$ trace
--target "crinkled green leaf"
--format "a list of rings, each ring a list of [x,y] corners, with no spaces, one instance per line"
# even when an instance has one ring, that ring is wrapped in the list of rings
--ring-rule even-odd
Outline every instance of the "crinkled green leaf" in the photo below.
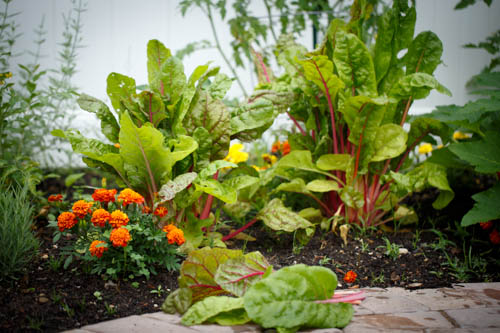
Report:
[[[177,193],[183,190],[189,186],[197,177],[197,173],[193,172],[182,174],[178,176],[173,180],[166,181],[168,182],[162,186],[159,192],[159,195],[162,201],[168,201],[173,199]]]
[[[226,293],[215,281],[214,278],[218,267],[229,259],[243,256],[242,250],[234,250],[218,248],[212,248],[206,247],[198,250],[191,251],[187,259],[181,265],[179,281],[179,287],[184,288],[190,288],[192,292],[192,301],[196,302],[208,296],[214,296]]]
[[[216,316],[236,310],[244,310],[243,302],[243,298],[236,298],[225,296],[211,296],[200,301],[191,306],[181,319],[181,324],[189,326],[194,325],[198,325],[211,320],[217,322]],[[224,316],[225,322],[228,320],[228,316]],[[243,322],[244,323],[250,320],[249,319]]]
[[[264,99],[258,99],[254,102],[240,105],[239,107],[232,111],[230,122],[231,132],[230,130],[231,137],[238,138],[243,134],[245,135],[255,132],[256,136],[255,139],[259,137],[267,129],[271,126],[275,118],[278,114],[271,101]]]
[[[202,191],[215,197],[227,203],[232,203],[236,202],[237,198],[237,190],[229,186],[214,179],[198,179],[195,184],[196,190]]]
[[[223,160],[216,160],[218,161],[214,161],[207,165],[204,169],[200,171],[199,176],[200,179],[207,179],[212,176],[219,170],[225,168],[233,168],[237,167],[237,165],[231,162],[230,162]]]
[[[246,253],[244,256],[232,258],[228,260],[223,264],[219,266],[215,275],[215,281],[225,290],[236,296],[241,297],[245,294],[249,287],[254,283],[262,279],[267,270],[272,268],[264,256],[259,251]]]
[[[82,109],[89,112],[95,113],[101,122],[101,128],[102,132],[108,140],[114,143],[118,142],[119,133],[120,129],[117,121],[114,116],[105,103],[91,96],[82,93],[78,98],[77,102]]]
[[[406,68],[406,75],[418,72],[423,73],[432,74],[436,68],[441,62],[441,57],[443,50],[442,42],[437,36],[437,35],[430,31],[425,31],[417,35],[410,45],[407,53],[403,58]]]
[[[484,138],[478,141],[464,142],[453,144],[449,146],[449,150],[455,154],[461,159],[466,161],[472,165],[477,172],[486,173],[492,173],[500,171],[500,132],[486,132]]]
[[[394,17],[393,10],[389,9],[379,16],[377,23],[377,35],[375,47],[374,65],[376,73],[377,83],[382,80],[388,71],[391,63],[392,53],[393,55],[392,47],[394,36],[396,29],[394,22],[395,18]]]
[[[473,207],[463,218],[460,224],[465,227],[476,223],[485,222],[492,220],[500,219],[500,182],[497,182],[494,186],[487,190],[476,194],[471,197],[476,201]]]
[[[371,158],[371,161],[381,161],[392,158],[398,156],[405,151],[406,147],[407,137],[408,135],[401,126],[394,124],[386,124],[379,127],[375,140],[374,145],[374,154]]]
[[[323,217],[323,216],[320,210],[312,207],[307,207],[309,208],[302,209],[298,214],[302,217],[313,223],[318,223],[322,221]]]
[[[404,76],[400,79],[393,87],[389,93],[390,96],[400,99],[403,99],[411,97],[415,100],[420,99],[427,97],[432,89],[434,89],[441,93],[446,95],[451,96],[451,92],[445,87],[438,82],[434,77],[429,74],[425,73],[415,73]]]
[[[337,191],[340,189],[339,185],[336,181],[328,180],[317,179],[310,182],[306,185],[307,190],[311,191],[312,192],[324,192]]]
[[[254,185],[260,181],[260,178],[247,175],[240,175],[223,181],[228,186],[237,190],[243,189],[243,188]]]
[[[357,94],[372,97],[377,96],[377,88],[373,61],[369,52],[366,46],[356,35],[339,30],[336,35],[336,43],[333,58],[339,77],[344,83],[346,87],[350,90],[356,91]]]
[[[232,81],[227,75],[220,73],[215,76],[213,81],[207,89],[212,98],[216,99],[220,99],[222,100],[225,96],[227,92],[231,87],[232,83]]]
[[[128,110],[131,115],[140,121],[139,126],[146,122],[151,122],[156,128],[163,119],[167,118],[165,107],[160,95],[156,93],[149,91],[144,91],[137,95],[132,95],[131,100],[132,102],[127,104]]]
[[[107,93],[111,101],[113,107],[121,117],[122,113],[127,110],[126,105],[132,103],[132,99],[136,92],[136,84],[134,79],[124,75],[112,72],[108,75],[107,80]]]
[[[182,63],[178,58],[174,57],[168,57],[164,62],[161,67],[161,72],[159,77],[160,81],[160,95],[168,97],[169,103],[169,109],[172,109],[180,100],[187,84],[186,80],[186,76],[184,73],[184,67]]]
[[[171,57],[171,51],[167,48],[158,40],[154,39],[149,41],[147,47],[147,59],[148,79],[150,88],[159,93],[164,94],[161,92],[165,89],[165,85],[162,81],[162,73],[161,69],[166,60]]]
[[[364,200],[363,193],[362,193],[357,190],[352,186],[346,186],[341,189],[340,194],[342,201],[346,206],[358,209],[362,208],[364,205]]]
[[[330,176],[330,174],[322,171],[313,163],[312,158],[311,152],[307,150],[294,150],[280,159],[277,164],[277,167],[284,168],[295,168],[300,170],[309,171]]]
[[[229,112],[224,104],[221,100],[214,99],[206,93],[202,93],[194,107],[192,109],[186,116],[184,120],[184,126],[188,133],[192,134],[198,127],[204,127],[209,132],[213,144],[211,150],[211,160],[222,159],[227,155],[229,147],[231,127],[230,126],[230,116]]]
[[[274,191],[279,192],[277,191],[293,192],[300,193],[309,194],[310,192],[306,187],[305,181],[301,178],[295,177],[297,178],[293,178],[290,182],[285,183],[281,183]]]
[[[256,217],[256,218],[261,220],[269,227],[274,230],[280,230],[288,232],[292,232],[298,229],[303,228],[307,228],[313,225],[308,221],[284,206],[281,200],[276,198],[269,201],[264,208],[260,210]]]
[[[194,152],[195,160],[195,166],[194,170],[199,171],[207,167],[210,162],[210,154],[212,146],[212,140],[208,131],[204,127],[199,127],[193,132],[192,137],[197,141],[198,145],[198,149]]]
[[[230,204],[225,204],[223,207],[224,212],[230,216],[238,219],[242,219],[251,211],[252,207],[250,203],[238,200],[234,203]]]
[[[265,279],[259,281],[252,285],[243,298],[245,309],[252,320],[265,328],[279,327],[288,328],[306,327],[315,328],[322,328],[345,327],[351,319],[354,311],[351,304],[343,303],[316,303],[315,300],[324,300],[331,297],[337,285],[337,277],[332,271],[324,267],[299,265],[286,267],[273,273]]]
[[[198,148],[198,144],[195,139],[191,137],[183,135],[179,135],[176,139],[172,139],[168,141],[169,145],[171,148],[171,158],[174,163],[182,160],[186,157],[192,153]]]
[[[344,171],[346,170],[351,160],[351,156],[348,154],[327,154],[319,157],[316,163],[316,165],[319,169],[327,171],[335,170],[339,170]]]
[[[306,79],[311,81],[319,87],[324,94],[330,98],[333,103],[339,90],[344,88],[344,82],[334,74],[333,67],[333,62],[329,60],[327,56],[320,55],[318,56],[314,56],[305,60],[299,61],[303,68]]]
[[[161,308],[165,313],[174,314],[178,313],[183,314],[188,310],[192,303],[192,291],[188,288],[179,288],[170,293],[165,300]]]

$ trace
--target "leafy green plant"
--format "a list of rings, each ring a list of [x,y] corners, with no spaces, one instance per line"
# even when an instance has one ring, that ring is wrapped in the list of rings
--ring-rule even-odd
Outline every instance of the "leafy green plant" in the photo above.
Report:
[[[180,288],[169,295],[162,306],[163,311],[170,313],[180,312],[183,316],[181,322],[185,325],[194,325],[206,322],[227,325],[243,324],[252,321],[266,328],[277,328],[295,331],[302,327],[313,327],[322,328],[346,326],[352,317],[353,311],[351,304],[343,303],[333,296],[337,283],[337,277],[331,270],[318,266],[295,265],[273,272],[264,257],[258,251],[244,255],[238,250],[216,249],[205,248],[192,252],[182,265],[179,281]],[[228,293],[238,297],[219,296]],[[302,288],[292,287],[298,285]]]
[[[383,239],[385,242],[386,243],[385,246],[379,246],[376,248],[385,248],[385,255],[389,256],[390,257],[394,260],[396,260],[399,256],[399,252],[400,246],[395,243],[391,243],[389,239],[387,237],[383,237]]]
[[[31,261],[38,249],[39,243],[32,230],[34,209],[29,196],[27,187],[20,189],[14,187],[6,188],[0,186],[3,189],[0,194],[0,280],[11,278],[15,278]]]
[[[316,50],[309,52],[289,38],[282,38],[276,48],[277,60],[284,68],[285,74],[277,78],[266,77],[253,94],[281,94],[287,97],[273,101],[289,114],[299,132],[288,136],[292,151],[277,163],[279,169],[286,170],[279,175],[290,183],[280,186],[279,190],[304,194],[315,199],[320,210],[328,218],[336,217],[365,227],[379,225],[395,219],[399,201],[410,192],[433,186],[440,189],[441,193],[433,206],[439,209],[447,205],[454,195],[447,182],[445,168],[437,164],[423,163],[403,175],[400,171],[407,167],[405,162],[409,154],[421,140],[430,138],[430,134],[436,134],[447,140],[450,133],[438,122],[416,120],[412,122],[408,133],[403,127],[407,123],[409,110],[414,100],[425,98],[434,89],[442,93],[451,94],[431,75],[441,61],[442,43],[434,33],[425,31],[413,38],[416,18],[415,7],[403,0],[393,2],[393,7],[384,13],[377,22],[378,36],[371,52],[357,29],[370,14],[370,6],[357,1],[353,7],[351,22],[346,23],[338,19],[332,21],[323,41]],[[396,212],[393,216],[385,216],[390,211]],[[403,58],[398,55],[403,51],[407,52]]]
[[[89,266],[90,273],[105,274],[113,278],[131,273],[149,278],[150,274],[156,274],[158,267],[170,270],[178,269],[178,263],[176,248],[185,241],[182,231],[171,224],[162,229],[158,225],[159,220],[166,212],[160,210],[150,213],[143,211],[144,198],[129,189],[125,189],[117,196],[115,190],[97,189],[93,195],[94,203],[90,203],[83,200],[76,201],[71,211],[62,212],[55,221],[50,221],[48,225],[57,228],[54,232],[54,241],[58,241],[62,235],[73,235],[73,243],[61,249],[66,258],[63,268],[67,268],[74,259],[79,259]]]

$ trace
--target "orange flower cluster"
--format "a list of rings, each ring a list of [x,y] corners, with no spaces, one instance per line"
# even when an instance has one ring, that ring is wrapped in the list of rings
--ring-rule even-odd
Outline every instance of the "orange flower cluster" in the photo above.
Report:
[[[492,244],[499,245],[500,243],[500,233],[495,229],[489,234],[489,238]]]
[[[279,141],[274,142],[272,146],[271,151],[273,153],[278,153],[280,150],[283,156],[288,154],[291,150],[288,140],[287,140],[282,143],[278,140]]]
[[[489,230],[493,226],[493,222],[492,221],[488,221],[486,222],[482,222],[480,223],[480,227],[484,230]]]
[[[58,224],[57,222],[60,231],[62,232],[66,229],[70,229],[75,225],[77,224],[77,220],[75,214],[74,214],[70,212],[62,212],[58,217]]]
[[[106,244],[106,242],[97,240],[96,240],[92,242],[89,249],[91,255],[97,257],[97,258],[101,258],[104,252],[108,250],[107,246],[97,246],[101,244]]]
[[[48,202],[62,202],[62,200],[63,196],[60,194],[56,194],[58,195],[50,195],[48,198]]]
[[[76,202],[75,202],[72,208],[73,213],[78,217],[78,218],[83,219],[86,215],[91,213],[91,208],[93,204],[93,202],[87,202],[84,200],[80,200]]]
[[[350,270],[345,275],[343,279],[346,283],[352,283],[356,281],[357,275],[354,271]]]
[[[147,206],[143,206],[142,211],[143,214],[150,214],[151,212],[151,208]]]
[[[113,228],[119,228],[128,224],[129,220],[128,215],[119,210],[116,210],[111,213],[109,222]]]
[[[118,197],[118,200],[123,202],[123,205],[126,206],[132,203],[140,204],[144,203],[144,199],[141,195],[134,191],[128,188],[121,191]]]
[[[155,215],[161,218],[167,215],[168,211],[167,207],[159,206],[155,209],[154,214]]]
[[[183,231],[172,224],[166,226],[162,229],[165,233],[166,231],[166,235],[169,244],[173,244],[175,243],[178,245],[182,245],[185,241],[184,235]]]
[[[115,196],[117,192],[116,189],[106,190],[108,189],[96,189],[92,195],[92,197],[94,201],[105,202],[114,202],[115,200]]]
[[[129,231],[125,228],[121,227],[114,229],[111,232],[110,236],[110,240],[112,243],[114,247],[126,247],[131,238]]]
[[[107,224],[105,223],[110,220],[111,216],[111,214],[107,211],[103,209],[98,209],[93,212],[92,216],[91,221],[96,227],[103,227]]]

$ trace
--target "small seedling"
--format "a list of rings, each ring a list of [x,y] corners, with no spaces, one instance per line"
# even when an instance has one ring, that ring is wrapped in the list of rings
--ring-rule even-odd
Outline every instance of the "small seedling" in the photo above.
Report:
[[[41,327],[44,325],[44,320],[41,318],[32,317],[28,315],[27,317],[28,321],[28,326],[31,330],[42,331]]]
[[[376,248],[385,248],[385,254],[390,257],[395,261],[399,256],[399,249],[400,249],[399,245],[390,242],[390,240],[386,237],[383,238],[386,243],[386,245],[384,246],[379,246]]]
[[[157,294],[160,298],[161,296],[165,291],[162,287],[161,285],[158,285],[157,289],[151,290],[150,293],[155,294]]]
[[[61,257],[57,258],[53,256],[52,256],[48,259],[47,263],[49,267],[53,272],[58,272],[61,267],[63,263],[63,258]]]
[[[71,318],[73,317],[75,313],[74,309],[73,309],[65,302],[64,301],[61,305],[64,311],[70,319]]]
[[[139,282],[135,281],[131,283],[131,285],[132,287],[137,289],[138,287],[139,289]]]
[[[117,311],[116,306],[112,304],[108,304],[107,302],[104,302],[104,305],[106,309],[106,311],[109,316],[113,316],[116,312]]]
[[[325,256],[318,261],[318,262],[320,266],[323,266],[329,263],[332,259],[326,256]]]
[[[361,251],[364,253],[368,251],[369,249],[369,244],[364,242],[363,238],[359,239],[361,246]]]
[[[385,277],[383,272],[381,272],[378,276],[374,277],[376,276],[372,273],[371,272],[372,282],[373,284],[378,283],[383,284],[385,281]]]
[[[95,291],[93,295],[95,296],[98,301],[102,301],[102,295],[100,291]]]

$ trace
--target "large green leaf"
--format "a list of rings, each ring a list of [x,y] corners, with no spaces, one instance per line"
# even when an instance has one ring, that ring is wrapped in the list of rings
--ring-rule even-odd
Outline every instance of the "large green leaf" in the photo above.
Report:
[[[280,230],[288,232],[292,232],[298,229],[302,229],[314,226],[308,221],[284,206],[281,200],[276,198],[269,201],[264,208],[260,210],[256,217],[256,218],[261,220],[269,227],[274,230]]]
[[[345,84],[334,73],[333,67],[333,62],[329,60],[327,56],[321,55],[317,56],[314,56],[308,59],[298,62],[302,65],[306,79],[311,81],[318,86],[321,90],[333,103],[339,90],[344,88]]]
[[[364,205],[364,198],[363,194],[352,186],[346,186],[341,189],[340,194],[342,201],[346,206],[358,209],[362,208]]]
[[[196,140],[198,144],[198,149],[194,152],[195,164],[194,170],[199,171],[207,167],[210,162],[210,154],[212,147],[212,140],[208,131],[204,127],[199,127],[193,132],[192,137]]]
[[[277,111],[273,106],[272,102],[264,99],[259,99],[254,102],[249,104],[242,104],[231,113],[230,126],[231,130],[230,133],[232,137],[239,138],[238,134],[243,132],[244,133],[254,130],[259,129],[258,133],[260,134],[272,125],[274,119],[277,115]]]
[[[281,183],[274,191],[278,191],[293,192],[297,193],[310,194],[310,192],[306,187],[305,181],[301,178],[295,177],[297,178],[293,178],[290,182],[285,183]]]
[[[312,158],[311,152],[307,150],[294,150],[280,159],[277,164],[277,167],[284,168],[295,168],[300,170],[309,171],[329,176],[331,175],[322,171],[313,163]]]
[[[223,181],[228,186],[237,190],[239,190],[249,186],[251,186],[260,182],[260,178],[259,177],[255,177],[248,175],[240,175]]]
[[[466,161],[472,165],[477,172],[486,173],[492,173],[500,171],[500,132],[486,132],[484,137],[481,141],[464,142],[453,144],[449,146],[449,150],[455,154],[461,159]]]
[[[224,264],[220,265],[215,276],[215,281],[224,289],[234,295],[241,297],[245,294],[249,287],[254,283],[262,279],[265,273],[272,270],[272,268],[266,259],[259,251],[247,253],[243,256],[234,258],[227,260]]]
[[[437,36],[437,35],[430,31],[423,31],[411,43],[406,54],[403,59],[406,67],[406,75],[418,72],[432,74],[436,68],[441,62],[441,57],[443,50],[442,42]]]
[[[192,291],[188,288],[180,288],[173,291],[168,295],[163,304],[161,308],[164,312],[171,314],[179,313],[184,314],[188,310],[192,303]]]
[[[389,69],[393,52],[392,47],[394,36],[396,30],[394,14],[392,9],[389,9],[380,16],[377,21],[377,35],[375,47],[374,64],[377,79],[377,83],[381,81],[387,73]]]
[[[107,80],[107,93],[111,101],[113,107],[121,117],[122,113],[127,110],[126,105],[131,105],[133,97],[136,93],[136,84],[134,79],[124,75],[112,72],[108,75]]]
[[[214,322],[226,325],[241,325],[251,320],[246,316],[244,316],[245,312],[242,298],[236,298],[225,296],[212,296],[206,298],[201,301],[194,304],[184,315],[181,320],[181,323],[188,326],[201,324],[205,322]],[[219,316],[223,316],[223,322],[220,321]],[[232,316],[223,315],[228,313]]]
[[[373,97],[377,96],[377,89],[374,65],[370,53],[365,45],[356,35],[340,30],[336,33],[336,43],[333,60],[339,76],[349,90],[355,91],[359,95],[363,95]]]
[[[476,223],[485,222],[492,220],[500,219],[500,182],[497,182],[494,186],[487,190],[476,194],[471,197],[476,201],[473,207],[463,218],[461,222],[461,226],[468,226]]]
[[[327,154],[319,157],[316,163],[316,165],[319,169],[327,171],[335,170],[339,170],[344,171],[347,169],[349,164],[351,160],[351,156],[348,154]]]
[[[198,179],[195,184],[196,190],[204,192],[213,196],[227,203],[232,203],[236,202],[237,198],[237,191],[236,189],[218,181],[214,179]]]
[[[428,96],[431,90],[434,89],[441,93],[451,96],[451,92],[447,88],[442,85],[432,76],[426,73],[414,73],[405,76],[400,79],[393,87],[389,93],[389,95],[398,99],[406,99],[411,97],[415,100],[418,99],[422,99]]]
[[[146,122],[151,122],[156,128],[163,119],[167,118],[167,116],[164,104],[160,95],[156,93],[149,91],[144,91],[137,95],[133,94],[131,98],[132,102],[126,105],[130,114],[140,122],[136,122],[140,126]]]
[[[197,177],[197,173],[193,172],[182,174],[176,177],[175,179],[167,181],[167,183],[162,186],[159,192],[159,197],[160,195],[162,201],[168,201],[174,199],[175,195],[183,190],[189,186]]]
[[[149,41],[147,47],[147,54],[148,62],[147,60],[148,79],[150,88],[155,91],[164,96],[165,83],[162,82],[162,67],[166,60],[171,57],[171,53],[170,49],[166,48],[160,41],[154,39]]]
[[[220,100],[214,99],[207,93],[202,93],[192,110],[187,114],[184,122],[184,126],[188,133],[192,134],[197,128],[202,127],[206,129],[209,133],[213,144],[211,151],[211,160],[222,159],[227,155],[230,141],[230,115],[224,103]]]
[[[198,143],[191,137],[183,135],[179,135],[176,139],[170,139],[168,142],[171,152],[170,157],[173,161],[173,163],[180,161],[187,157],[190,154],[195,151],[198,147]]]
[[[214,78],[207,90],[213,99],[220,99],[222,100],[225,96],[227,92],[231,87],[232,83],[233,80],[228,77],[227,75],[220,73],[214,77]]]
[[[182,97],[182,95],[187,84],[183,65],[181,61],[175,57],[170,57],[165,60],[161,67],[161,71],[159,79],[161,80],[161,87],[160,87],[162,95],[168,97],[169,103],[169,109],[172,109]]]
[[[118,142],[119,132],[120,129],[117,121],[114,116],[105,103],[91,96],[82,93],[78,98],[77,102],[82,109],[89,112],[95,113],[101,122],[101,128],[102,132],[108,140],[114,143]]]
[[[222,160],[218,160],[210,163],[202,170],[200,171],[199,175],[199,179],[207,179],[213,176],[218,170],[226,168],[234,168],[238,166],[234,163],[228,161]]]
[[[375,162],[393,158],[399,155],[404,152],[406,148],[406,144],[408,135],[401,126],[394,124],[386,124],[379,127],[376,136],[374,144],[374,153],[370,160]]]
[[[210,248],[206,247],[198,250],[191,251],[187,259],[181,265],[179,280],[179,288],[190,288],[192,292],[192,298],[194,303],[206,297],[227,293],[215,282],[214,278],[218,267],[229,259],[243,256],[242,250],[234,250],[218,248]]]
[[[243,298],[245,309],[252,320],[265,328],[277,327],[290,329],[299,327],[322,328],[345,327],[351,319],[354,311],[351,304],[343,303],[318,303],[314,301],[325,300],[331,297],[337,285],[337,276],[327,268],[314,266],[310,267],[301,264],[283,268],[251,286]]]
[[[334,181],[328,180],[317,179],[310,182],[306,185],[306,189],[312,192],[323,192],[338,191],[340,188],[338,183]]]

